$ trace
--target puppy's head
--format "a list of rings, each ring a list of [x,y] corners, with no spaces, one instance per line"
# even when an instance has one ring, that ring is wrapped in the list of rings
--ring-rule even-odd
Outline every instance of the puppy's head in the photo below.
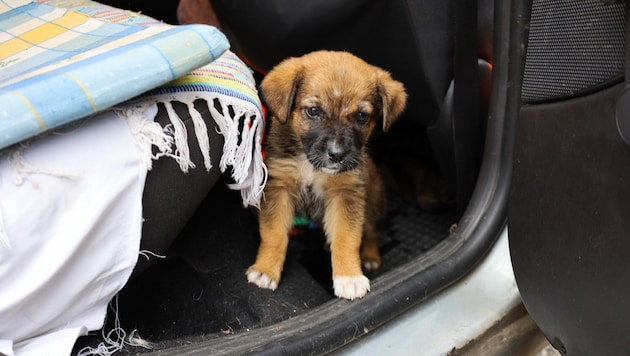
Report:
[[[402,84],[392,79],[388,72],[368,64],[354,55],[344,52],[318,51],[296,58],[287,59],[271,70],[262,81],[260,88],[263,99],[271,113],[270,118],[277,121],[282,125],[289,125],[301,144],[307,158],[314,167],[328,173],[336,173],[353,169],[359,165],[365,145],[375,126],[380,122],[385,132],[404,109],[407,95]]]

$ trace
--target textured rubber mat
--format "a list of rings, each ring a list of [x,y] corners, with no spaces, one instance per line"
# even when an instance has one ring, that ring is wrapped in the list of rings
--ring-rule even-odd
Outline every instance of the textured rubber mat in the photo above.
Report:
[[[246,281],[245,270],[253,263],[258,245],[257,222],[254,212],[241,209],[239,194],[221,187],[213,190],[170,250],[166,259],[160,260],[137,278],[131,281],[118,296],[118,320],[123,329],[154,343],[157,349],[248,330],[273,324],[313,308],[333,298],[330,262],[330,253],[324,248],[325,236],[318,228],[307,229],[291,239],[281,283],[276,291],[260,289]],[[379,241],[383,261],[381,269],[366,274],[372,279],[404,264],[428,251],[448,235],[448,230],[455,218],[454,212],[428,213],[392,194],[388,194],[388,217]],[[100,335],[81,339],[81,344],[96,344]],[[142,353],[148,350],[136,347],[127,347],[124,353]],[[111,328],[116,316],[113,310],[108,317],[109,321],[105,329]]]
[[[415,205],[408,203],[403,199],[392,193],[388,193],[388,212],[386,221],[379,237],[379,244],[382,260],[382,265],[378,270],[365,272],[366,276],[372,279],[384,274],[418,257],[429,250],[449,235],[449,227],[456,222],[456,215],[454,210],[445,210],[438,213],[430,213],[422,210]],[[315,280],[332,295],[332,274],[330,262],[330,255],[325,248],[325,234],[319,229],[315,228],[300,233],[292,238],[289,253],[299,254],[299,261]]]
[[[449,235],[449,227],[456,222],[456,215],[454,211],[448,210],[437,213],[426,212],[414,205],[407,203],[399,197],[393,194],[388,195],[388,215],[385,229],[380,236],[379,243],[383,260],[382,267],[375,273],[379,275],[404,264],[426,252]]]

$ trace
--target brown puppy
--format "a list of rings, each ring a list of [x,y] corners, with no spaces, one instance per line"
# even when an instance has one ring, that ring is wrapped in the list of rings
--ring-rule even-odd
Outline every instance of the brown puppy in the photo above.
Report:
[[[334,292],[336,296],[349,299],[362,298],[370,289],[369,280],[362,274],[361,259],[368,270],[380,266],[376,225],[385,213],[384,188],[375,166],[366,152],[365,145],[378,121],[386,131],[405,107],[406,94],[401,83],[392,79],[386,71],[370,65],[353,55],[343,52],[317,51],[298,58],[287,59],[274,68],[261,82],[261,94],[270,112],[264,148],[269,175],[259,216],[261,242],[255,263],[247,271],[248,281],[262,288],[277,289],[288,247],[288,236],[295,214],[305,215],[322,224],[331,250]]]

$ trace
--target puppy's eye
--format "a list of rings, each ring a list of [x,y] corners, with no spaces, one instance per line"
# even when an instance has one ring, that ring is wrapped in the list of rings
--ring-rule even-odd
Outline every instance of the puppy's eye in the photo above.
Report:
[[[319,119],[321,116],[321,111],[318,107],[314,106],[310,107],[307,107],[305,110],[307,116],[311,119]]]
[[[365,124],[369,119],[369,115],[365,112],[360,111],[356,113],[355,118],[356,122],[360,124]]]

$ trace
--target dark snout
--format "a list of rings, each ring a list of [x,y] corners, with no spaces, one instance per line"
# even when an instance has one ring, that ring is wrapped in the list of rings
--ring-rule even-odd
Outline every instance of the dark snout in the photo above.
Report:
[[[352,131],[342,128],[337,130],[319,130],[306,137],[303,141],[305,152],[309,161],[316,168],[331,174],[338,173],[356,168],[359,164],[361,153],[361,145],[356,140]]]
[[[338,163],[343,164],[348,154],[348,148],[345,148],[337,143],[336,141],[331,141],[333,142],[328,142],[327,146],[327,150],[328,160],[334,163]]]

